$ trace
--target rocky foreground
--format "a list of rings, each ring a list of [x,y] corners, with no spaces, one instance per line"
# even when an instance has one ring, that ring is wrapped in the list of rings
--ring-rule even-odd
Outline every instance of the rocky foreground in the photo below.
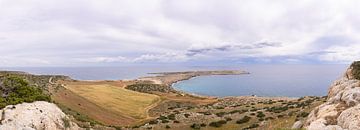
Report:
[[[328,97],[327,102],[319,106],[312,111],[309,116],[306,122],[304,127],[310,130],[360,130],[360,82],[359,78],[360,66],[360,62],[354,62],[351,66],[346,72],[343,77],[333,83],[328,93]]]
[[[81,129],[74,123],[70,121],[69,117],[60,110],[55,104],[42,101],[37,101],[32,103],[24,103],[16,105],[9,105],[3,109],[2,109],[0,114],[1,118],[0,123],[0,130],[66,130],[77,130]]]

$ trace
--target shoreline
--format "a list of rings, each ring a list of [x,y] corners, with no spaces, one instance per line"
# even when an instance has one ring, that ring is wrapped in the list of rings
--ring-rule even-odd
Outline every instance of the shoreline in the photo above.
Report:
[[[182,90],[176,89],[173,85],[182,81],[190,80],[193,78],[204,76],[224,75],[237,75],[250,74],[249,72],[240,70],[218,70],[214,71],[194,71],[174,72],[165,72],[149,73],[147,74],[152,74],[155,76],[141,77],[136,80],[147,81],[151,81],[155,84],[160,84],[165,85],[176,91],[177,93],[190,95],[193,96],[203,98],[216,98],[218,99],[223,97],[212,96],[199,94],[188,92]]]

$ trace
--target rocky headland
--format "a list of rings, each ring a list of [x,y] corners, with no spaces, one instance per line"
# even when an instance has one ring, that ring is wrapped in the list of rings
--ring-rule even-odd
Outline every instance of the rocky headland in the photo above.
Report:
[[[323,104],[314,109],[310,114],[305,124],[304,128],[311,130],[360,130],[360,60],[352,64],[347,70],[345,74],[339,79],[334,82],[329,89],[327,101]]]
[[[139,78],[139,80],[152,81],[156,84],[163,84],[169,86],[174,83],[184,80],[186,80],[190,79],[194,77],[200,76],[219,75],[234,75],[249,74],[249,72],[237,70],[219,70],[217,71],[194,71],[176,72],[166,72],[154,73],[150,73],[148,74],[153,74],[156,76],[152,76]]]

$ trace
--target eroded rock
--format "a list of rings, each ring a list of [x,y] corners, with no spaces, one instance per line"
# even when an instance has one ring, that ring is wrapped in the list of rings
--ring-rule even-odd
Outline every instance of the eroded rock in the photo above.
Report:
[[[81,129],[77,125],[69,120],[69,119],[55,104],[42,101],[38,101],[31,103],[24,103],[16,105],[10,105],[1,110],[2,111],[1,116],[1,121],[0,130],[76,130]]]
[[[345,73],[343,77],[333,83],[329,89],[327,102],[319,106],[312,111],[309,116],[306,122],[304,127],[310,130],[328,130],[326,129],[333,130],[360,130],[360,80],[354,78],[352,71],[354,67],[350,66]]]

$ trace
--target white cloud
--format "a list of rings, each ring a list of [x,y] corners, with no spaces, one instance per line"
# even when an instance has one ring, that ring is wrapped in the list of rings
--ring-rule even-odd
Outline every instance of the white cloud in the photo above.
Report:
[[[223,1],[217,0],[146,0],[64,0],[60,1],[52,0],[0,0],[0,45],[1,65],[6,66],[20,65],[12,58],[18,58],[29,62],[25,65],[51,65],[55,66],[68,65],[81,65],[88,64],[88,59],[94,60],[93,64],[99,63],[146,62],[186,62],[195,58],[199,63],[203,59],[217,59],[222,60],[248,58],[270,59],[274,57],[284,57],[300,63],[302,59],[295,59],[299,57],[306,57],[309,53],[323,51],[332,51],[337,52],[313,56],[311,60],[339,63],[348,62],[359,59],[359,55],[356,51],[360,42],[360,11],[356,5],[360,5],[360,1],[354,0],[341,1],[335,0],[321,0],[317,1],[309,0],[296,1],[278,0],[274,1],[262,0],[227,0]],[[244,49],[243,46],[254,46],[264,39],[269,42],[280,42],[281,46]],[[187,55],[190,50],[202,50],[200,49],[211,50],[199,55]],[[227,51],[211,51],[212,48],[229,47]],[[333,39],[339,36],[343,38]]]

